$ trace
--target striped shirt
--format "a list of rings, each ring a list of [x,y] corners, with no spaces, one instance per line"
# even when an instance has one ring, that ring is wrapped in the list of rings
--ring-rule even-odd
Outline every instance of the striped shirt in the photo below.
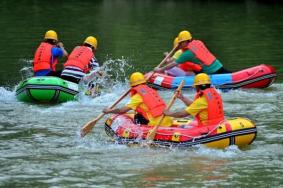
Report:
[[[72,66],[66,66],[62,72],[61,76],[65,76],[72,77],[79,79],[81,79],[86,75],[80,68]],[[91,71],[93,71],[97,72],[100,68],[99,63],[98,63],[96,58],[94,57],[90,60],[89,64]]]

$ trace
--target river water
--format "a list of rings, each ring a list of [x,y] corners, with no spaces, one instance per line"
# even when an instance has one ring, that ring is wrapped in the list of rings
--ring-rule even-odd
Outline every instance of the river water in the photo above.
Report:
[[[2,0],[0,4],[0,24],[3,35],[0,40],[0,187],[283,187],[283,181],[283,132],[282,127],[283,91],[281,62],[283,58],[283,41],[281,35],[283,31],[283,3],[251,0],[241,1],[162,1],[138,0],[62,1]],[[124,81],[132,71],[149,71],[161,61],[163,52],[171,49],[172,41],[177,33],[184,29],[189,29],[195,38],[202,39],[229,70],[237,70],[263,63],[272,65],[278,70],[278,79],[270,88],[262,89],[238,90],[222,93],[226,117],[247,117],[256,123],[258,130],[257,137],[253,144],[241,150],[234,146],[221,150],[211,149],[200,146],[184,150],[178,149],[159,149],[123,146],[113,143],[106,135],[103,128],[105,117],[96,125],[91,133],[83,139],[79,137],[79,130],[87,122],[98,115],[102,109],[112,104],[129,87]],[[16,101],[14,87],[21,79],[20,69],[30,67],[33,54],[44,33],[47,29],[55,29],[69,52],[87,36],[92,34],[97,36],[99,44],[97,56],[101,62],[121,65],[124,61],[128,65],[111,69],[117,76],[113,78],[113,86],[94,99],[82,96],[79,100],[56,105],[39,105],[23,103]],[[174,91],[160,91],[161,96],[168,102]],[[174,109],[185,108],[178,100],[174,105]],[[193,91],[185,91],[186,95],[193,98]],[[124,99],[120,105],[125,104],[129,99]]]

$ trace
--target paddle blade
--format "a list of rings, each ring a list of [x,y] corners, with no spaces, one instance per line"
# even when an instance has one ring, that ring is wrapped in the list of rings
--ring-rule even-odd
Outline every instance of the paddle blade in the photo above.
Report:
[[[106,114],[102,113],[95,119],[94,119],[86,124],[82,127],[80,133],[81,131],[81,137],[83,137],[90,132],[97,122],[98,121]],[[126,97],[131,90],[132,89],[128,89],[125,93],[110,106],[110,108],[114,108],[124,97]]]
[[[149,143],[153,141],[156,135],[157,130],[159,126],[155,126],[152,130],[149,131],[146,138],[147,142],[149,142]]]
[[[81,128],[80,133],[81,137],[83,137],[90,132],[91,132],[91,131],[96,124],[97,123],[97,119],[94,119],[96,120],[91,121],[86,124]]]

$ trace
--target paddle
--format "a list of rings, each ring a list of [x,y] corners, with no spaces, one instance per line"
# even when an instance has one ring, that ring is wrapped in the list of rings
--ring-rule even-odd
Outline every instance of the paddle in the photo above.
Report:
[[[161,123],[165,117],[165,115],[161,115],[163,116],[161,118],[152,130],[148,132],[146,140],[150,142],[154,140],[156,133]],[[176,90],[174,94],[169,102],[167,107],[166,110],[169,110],[171,108],[177,97],[177,95],[181,90],[184,85],[185,81],[184,79],[180,84]]]
[[[81,129],[81,137],[83,137],[91,131],[96,124],[105,114],[103,113],[101,113],[98,117],[90,121],[84,125]],[[124,97],[126,97],[130,91],[130,89],[128,89],[122,96],[113,103],[110,107],[111,108],[115,107],[123,98],[124,100]]]
[[[87,123],[82,127],[80,132],[81,136],[82,137],[83,137],[91,131],[96,124],[105,114],[103,113],[101,113],[98,117],[92,120]],[[158,68],[160,67],[166,62],[167,58],[172,56],[173,52],[175,52],[177,46],[170,51],[157,67]],[[128,89],[120,98],[113,103],[110,107],[111,108],[115,107],[121,100],[127,96],[131,89]],[[153,76],[154,72],[152,72],[152,74],[148,77],[146,78],[146,82],[147,81]]]
[[[160,68],[166,61],[168,58],[172,56],[172,55],[176,50],[178,46],[177,46],[173,48],[165,57],[156,68]],[[149,77],[148,76],[146,80],[148,81],[154,74],[156,72],[152,71],[151,75]]]

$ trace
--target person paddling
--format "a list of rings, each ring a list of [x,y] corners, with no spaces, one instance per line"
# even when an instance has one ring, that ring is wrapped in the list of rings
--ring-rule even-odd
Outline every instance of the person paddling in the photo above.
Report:
[[[199,73],[201,74],[196,75],[194,81],[194,86],[197,92],[193,101],[183,96],[181,92],[176,96],[186,104],[187,108],[183,110],[174,112],[166,110],[164,112],[165,115],[178,118],[190,116],[194,116],[197,122],[197,126],[201,126],[217,124],[221,123],[225,119],[224,116],[223,104],[221,96],[214,87],[211,87],[211,83],[210,79],[208,75],[204,73]]]
[[[104,118],[105,113],[104,112],[100,114],[100,115],[88,122],[81,128],[80,133],[81,137],[83,137],[90,132],[97,123],[103,116]],[[124,92],[122,96],[119,97],[112,105],[105,109],[104,108],[105,112],[108,111],[110,112],[108,113],[112,113],[110,110],[113,108],[130,93],[131,89],[131,88]],[[174,52],[175,52],[175,48],[173,48],[166,56],[157,66],[158,67],[160,67],[166,62],[167,58],[171,57]],[[142,82],[146,83],[152,77],[154,73],[153,71],[146,79],[144,78],[143,74],[139,73],[137,73],[142,75],[139,77],[143,77]],[[156,124],[155,127],[159,126],[160,121],[162,120],[163,123],[163,120],[164,116],[162,115],[158,117],[158,121],[154,124]],[[134,86],[133,82],[132,84],[130,84]],[[129,80],[132,80],[133,79],[133,78]],[[172,120],[170,120],[171,122],[172,122]],[[134,77],[133,74],[132,76]],[[167,117],[166,119],[168,119]]]
[[[134,118],[135,123],[140,124],[145,124],[152,126],[156,126],[159,122],[162,117],[163,112],[166,107],[166,105],[162,98],[159,95],[157,91],[153,89],[146,85],[146,80],[143,74],[139,72],[134,72],[130,77],[130,83],[131,89],[130,91],[131,99],[129,103],[123,107],[110,109],[111,108],[105,108],[102,112],[106,114],[110,113],[123,114],[133,109],[137,113]],[[163,120],[160,124],[162,126],[171,126],[173,122],[171,117],[165,116]]]
[[[102,71],[100,71],[100,67],[95,56],[96,51],[97,49],[98,43],[96,38],[92,36],[88,36],[84,41],[82,45],[80,46],[76,46],[73,50],[64,64],[64,68],[61,75],[61,78],[75,83],[79,83],[81,79],[82,79],[91,71],[93,75],[97,75],[102,76]]]
[[[193,39],[191,33],[188,31],[181,31],[178,35],[178,39],[181,50],[182,49],[183,53],[174,61],[161,68],[155,68],[154,72],[162,72],[180,64],[183,64],[188,61],[201,66],[202,68],[202,72],[209,74],[215,74],[230,73],[230,71],[226,70],[221,63],[207,48],[202,41]]]
[[[61,73],[61,71],[56,71],[56,65],[58,62],[58,58],[61,57],[67,57],[68,55],[67,51],[66,51],[62,42],[58,42],[58,38],[57,34],[54,30],[50,30],[45,33],[44,40],[39,46],[36,51],[34,57],[33,64],[33,68],[34,76],[55,76],[60,77]]]
[[[197,74],[202,72],[202,68],[201,66],[188,61],[173,67],[171,69],[165,70],[165,73],[172,76],[188,76]],[[181,48],[180,49],[179,41],[178,37],[176,37],[173,42],[173,48],[176,48],[177,46],[177,49],[173,56],[172,57],[167,59],[167,64],[171,63],[180,57],[180,56],[183,52]],[[164,54],[167,55],[167,53]]]

